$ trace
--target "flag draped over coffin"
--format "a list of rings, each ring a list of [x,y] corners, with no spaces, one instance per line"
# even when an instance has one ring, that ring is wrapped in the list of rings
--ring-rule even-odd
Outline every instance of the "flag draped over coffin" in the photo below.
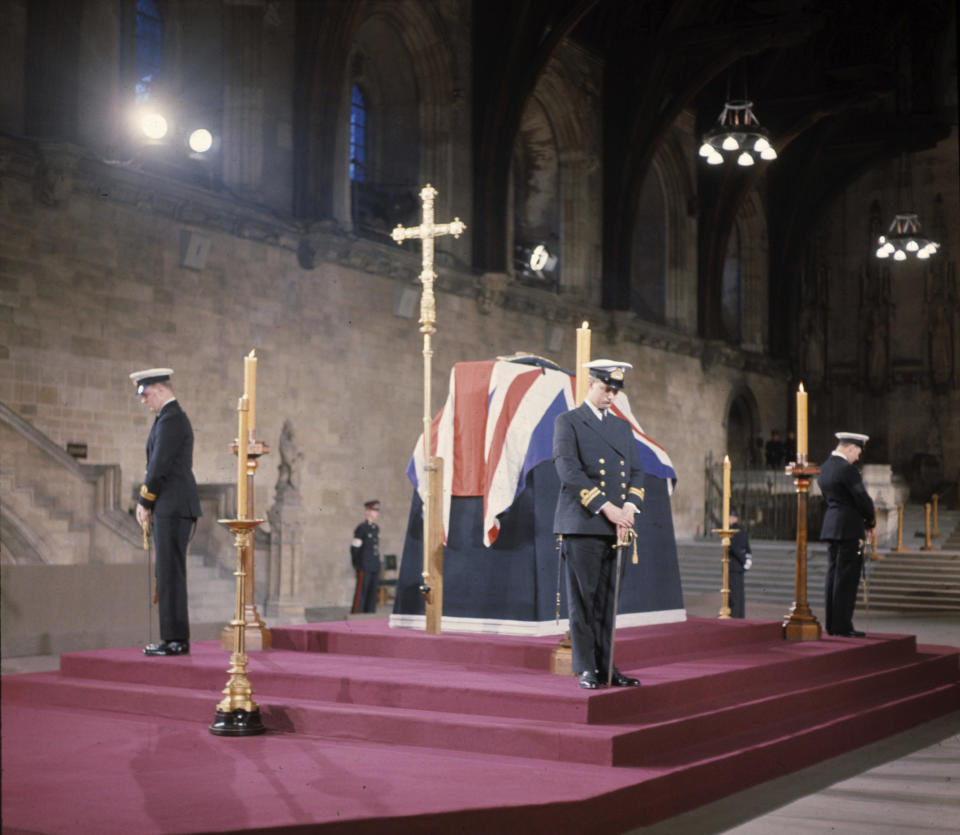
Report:
[[[447,400],[441,412],[433,419],[431,433],[431,455],[443,458],[442,523],[446,544],[452,496],[483,496],[484,545],[489,546],[497,539],[500,526],[498,517],[508,510],[523,489],[527,474],[540,463],[551,458],[555,416],[574,408],[575,377],[545,360],[534,366],[529,358],[455,363],[452,369]],[[644,432],[631,411],[625,392],[619,391],[612,407],[614,413],[630,422],[646,474],[665,480],[671,492],[677,476],[667,452]],[[406,472],[423,499],[424,471],[423,437],[421,433]]]

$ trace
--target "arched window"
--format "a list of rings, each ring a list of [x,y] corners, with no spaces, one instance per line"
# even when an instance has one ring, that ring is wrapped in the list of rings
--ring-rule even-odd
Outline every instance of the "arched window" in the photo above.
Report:
[[[665,197],[658,172],[652,166],[644,178],[638,202],[632,244],[630,305],[634,312],[646,320],[658,323],[666,323],[666,254],[667,238],[666,220],[667,214]]]
[[[739,227],[735,222],[731,229],[722,275],[721,318],[724,336],[730,343],[739,344],[742,337],[742,282],[743,268],[741,239]]]
[[[154,86],[158,82],[162,66],[163,34],[163,22],[157,0],[136,0],[135,15],[135,98],[139,103],[150,99]]]
[[[359,85],[353,84],[352,91],[350,117],[349,160],[349,177],[352,182],[364,183],[367,179],[367,170],[368,148],[367,142],[368,132],[368,111],[366,98]]]
[[[560,212],[561,200],[559,155],[556,135],[548,113],[539,99],[532,97],[525,108],[513,152],[513,175],[515,278],[520,282],[547,289],[557,290],[559,286],[558,258],[560,243]]]

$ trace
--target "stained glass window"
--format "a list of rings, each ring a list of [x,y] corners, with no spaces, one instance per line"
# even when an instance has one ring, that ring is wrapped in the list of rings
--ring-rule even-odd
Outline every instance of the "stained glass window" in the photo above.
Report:
[[[139,103],[150,99],[153,88],[159,77],[162,63],[163,24],[157,0],[137,0],[135,20],[135,97]]]
[[[353,85],[352,90],[349,149],[350,153],[349,174],[351,181],[360,182],[365,182],[367,175],[367,103],[363,92],[358,85]]]

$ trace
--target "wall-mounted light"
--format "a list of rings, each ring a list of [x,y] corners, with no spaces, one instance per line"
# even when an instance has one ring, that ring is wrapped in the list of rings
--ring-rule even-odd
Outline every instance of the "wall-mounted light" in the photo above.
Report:
[[[517,255],[516,262],[518,272],[525,275],[532,275],[542,279],[549,277],[557,270],[558,257],[549,251],[545,244],[540,243],[533,246],[517,245],[516,250]]]
[[[190,133],[188,140],[188,146],[194,153],[203,154],[209,151],[213,146],[214,139],[212,133],[208,130],[204,128],[198,128]]]

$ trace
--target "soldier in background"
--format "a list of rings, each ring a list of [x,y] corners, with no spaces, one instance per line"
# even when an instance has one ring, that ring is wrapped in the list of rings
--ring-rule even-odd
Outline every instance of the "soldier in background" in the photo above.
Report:
[[[730,591],[729,604],[732,618],[745,618],[745,572],[752,567],[752,557],[750,541],[746,530],[740,525],[738,511],[732,508],[729,513],[729,529],[735,531],[731,539],[728,551],[729,561],[729,581]]]
[[[380,512],[380,500],[371,500],[364,503],[364,521],[355,528],[350,550],[352,564],[357,576],[356,586],[351,613],[376,613],[379,574],[381,569],[379,547],[379,528],[377,523]]]

